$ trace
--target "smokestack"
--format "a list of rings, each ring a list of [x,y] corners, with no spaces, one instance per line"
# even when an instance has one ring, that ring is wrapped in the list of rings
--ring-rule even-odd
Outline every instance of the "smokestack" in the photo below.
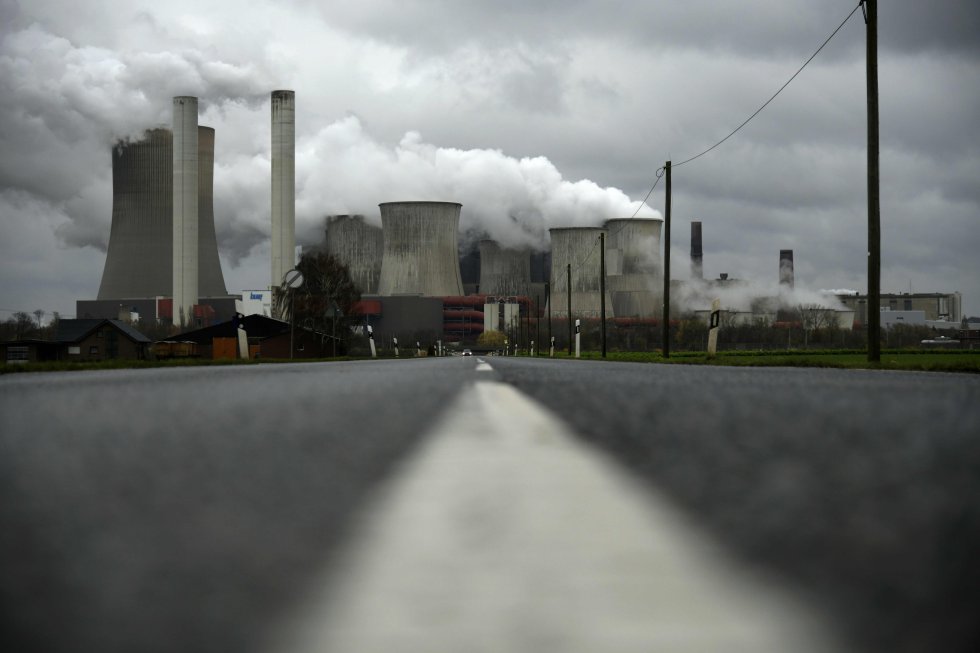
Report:
[[[282,283],[285,273],[295,267],[295,92],[290,90],[275,90],[271,96],[272,199],[271,222],[271,285],[276,288]]]
[[[463,292],[458,255],[458,228],[461,204],[450,202],[412,202],[380,203],[384,248],[381,270],[378,286],[378,294],[384,296],[411,294],[426,296],[461,296]]]
[[[189,324],[193,317],[193,307],[198,301],[198,254],[199,222],[198,185],[199,179],[198,102],[196,97],[180,96],[173,98],[173,255],[173,325],[178,326]]]
[[[779,281],[780,285],[788,285],[791,290],[795,287],[794,272],[793,250],[780,250],[779,261]]]
[[[691,270],[693,279],[703,279],[703,261],[702,238],[702,225],[701,221],[693,221],[691,224]]]

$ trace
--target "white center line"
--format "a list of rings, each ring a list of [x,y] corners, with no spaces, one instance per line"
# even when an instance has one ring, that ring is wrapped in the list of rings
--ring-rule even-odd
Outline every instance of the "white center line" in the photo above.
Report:
[[[426,442],[387,485],[328,577],[332,579],[287,628],[287,635],[274,650],[367,652],[546,651],[636,653],[652,651],[711,652],[844,651],[815,616],[807,612],[794,596],[738,566],[662,498],[625,475],[602,455],[584,444],[557,419],[509,385],[481,380],[463,391]]]
[[[492,372],[493,368],[487,363],[483,359],[478,359],[476,369],[477,372]]]

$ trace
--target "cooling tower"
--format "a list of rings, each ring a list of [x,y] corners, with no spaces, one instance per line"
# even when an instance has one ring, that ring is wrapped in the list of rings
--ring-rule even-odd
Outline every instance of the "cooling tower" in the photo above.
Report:
[[[600,258],[600,235],[606,229],[589,227],[575,227],[571,228],[550,228],[552,260],[551,285],[551,314],[557,317],[568,317],[568,285],[567,265],[571,264],[571,310],[573,317],[599,317],[601,310],[599,294]],[[615,313],[607,288],[606,297],[606,317],[614,317]]]
[[[380,204],[384,246],[378,293],[384,296],[411,294],[427,296],[459,296],[463,295],[457,248],[457,235],[461,204],[449,202],[394,202]]]
[[[143,139],[135,142],[119,142],[112,148],[113,205],[110,235],[104,271],[98,295],[98,300],[107,300],[173,296],[173,167],[172,132],[167,128],[147,130]],[[201,297],[218,297],[227,295],[217,250],[214,224],[212,191],[213,187],[214,131],[211,127],[198,126],[198,246],[199,292]]]
[[[697,279],[703,279],[703,260],[702,237],[702,223],[694,220],[691,224],[691,270],[692,278]]]
[[[660,239],[663,220],[656,218],[628,218],[606,220],[606,267],[607,273],[606,286],[616,317],[650,317],[660,315],[662,308]]]
[[[794,276],[793,250],[780,250],[779,261],[779,283],[782,285],[788,285],[790,289],[794,288],[795,283]]]
[[[196,97],[179,96],[173,98],[173,265],[172,271],[173,285],[173,324],[179,326],[190,323],[193,313],[193,307],[198,301],[198,132],[198,103]]]
[[[530,296],[530,250],[526,248],[512,249],[504,249],[494,240],[481,240],[479,244],[480,258],[480,272],[479,293],[486,295]]]
[[[365,223],[363,215],[336,215],[326,217],[326,244],[327,252],[348,267],[351,278],[362,294],[377,294],[384,246],[382,229]]]
[[[295,92],[288,90],[275,90],[271,96],[271,148],[272,170],[271,185],[272,189],[271,226],[271,285],[276,288],[282,283],[284,274],[295,267]]]

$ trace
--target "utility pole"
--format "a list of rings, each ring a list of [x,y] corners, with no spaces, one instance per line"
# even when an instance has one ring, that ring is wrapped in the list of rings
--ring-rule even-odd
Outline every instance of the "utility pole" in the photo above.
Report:
[[[569,262],[566,269],[567,301],[568,335],[568,353],[570,357],[573,353],[572,324],[571,297],[572,299],[571,282],[571,265]]]
[[[605,233],[600,233],[600,326],[601,354],[602,358],[606,358],[607,351],[606,334],[606,312],[604,299],[605,295]]]
[[[540,296],[536,294],[535,301],[535,340],[538,344],[538,355],[540,351]]]
[[[669,341],[670,332],[669,328],[670,316],[670,253],[671,233],[670,229],[671,223],[671,163],[668,159],[665,164],[665,209],[664,232],[664,251],[663,284],[662,338],[663,342],[662,349],[664,359],[669,357],[670,346]]]
[[[545,282],[545,289],[548,317],[548,332],[549,342],[551,343],[552,347],[551,355],[553,356],[553,352],[554,338],[552,332],[552,319],[551,313],[552,305],[551,289],[550,282]]]
[[[879,124],[877,57],[877,0],[862,0],[866,25],[867,111],[868,131],[867,135],[868,222],[868,295],[867,299],[868,329],[868,362],[880,362],[880,227]]]

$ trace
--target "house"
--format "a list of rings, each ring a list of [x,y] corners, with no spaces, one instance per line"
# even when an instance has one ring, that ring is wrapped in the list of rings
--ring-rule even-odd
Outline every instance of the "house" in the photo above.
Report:
[[[58,321],[53,340],[26,339],[0,343],[0,360],[9,363],[18,363],[52,361],[96,361],[118,359],[129,359],[142,360],[149,357],[150,340],[126,322],[113,319],[63,319]]]
[[[321,358],[333,356],[332,336],[299,326],[292,330],[288,322],[256,314],[242,317],[242,323],[249,345],[250,357],[283,359],[294,358]],[[236,358],[238,328],[233,320],[175,335],[165,341],[155,343],[158,357],[162,356],[164,351],[174,351],[173,344],[192,345],[183,348],[184,354],[204,358]]]

